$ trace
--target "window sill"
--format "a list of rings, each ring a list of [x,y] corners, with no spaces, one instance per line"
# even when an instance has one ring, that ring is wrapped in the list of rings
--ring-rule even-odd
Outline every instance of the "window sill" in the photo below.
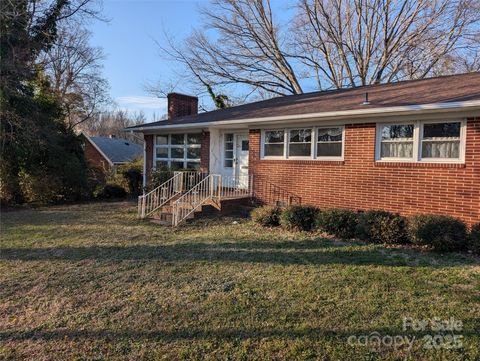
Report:
[[[325,165],[344,165],[345,161],[342,159],[329,159],[331,160],[325,159],[290,159],[268,158],[261,158],[259,161],[263,163],[279,164],[283,164],[286,162],[290,162],[298,164],[303,164],[316,165],[320,164]]]
[[[375,161],[374,165],[376,167],[411,168],[465,168],[467,164],[459,162],[442,163],[432,162],[410,162],[388,161]]]

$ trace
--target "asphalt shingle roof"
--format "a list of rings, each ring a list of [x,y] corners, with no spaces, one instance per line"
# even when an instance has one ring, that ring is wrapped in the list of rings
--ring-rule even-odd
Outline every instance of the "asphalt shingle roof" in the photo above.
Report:
[[[143,146],[139,144],[133,143],[129,141],[124,139],[113,138],[93,136],[89,139],[114,163],[123,163],[132,161],[141,157],[143,150]]]
[[[455,102],[474,100],[480,100],[480,72],[472,72],[472,73],[393,83],[365,86],[353,88],[315,92],[273,98],[266,100],[188,116],[179,117],[172,120],[166,120],[135,126],[127,129],[143,128],[148,129],[148,127],[176,124],[187,124],[269,117],[352,110],[374,108],[382,108],[400,106]],[[362,105],[366,92],[368,92],[370,105]]]

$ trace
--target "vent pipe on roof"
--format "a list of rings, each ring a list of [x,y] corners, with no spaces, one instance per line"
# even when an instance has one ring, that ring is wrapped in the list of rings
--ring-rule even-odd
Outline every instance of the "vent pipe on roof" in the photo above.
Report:
[[[364,105],[370,105],[370,103],[368,97],[368,92],[366,92],[365,95],[365,101],[361,104]]]

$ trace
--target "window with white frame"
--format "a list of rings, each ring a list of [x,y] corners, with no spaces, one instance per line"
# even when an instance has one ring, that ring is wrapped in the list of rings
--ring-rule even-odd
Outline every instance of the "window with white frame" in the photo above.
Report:
[[[225,134],[224,137],[224,167],[227,168],[232,168],[233,166],[234,150],[234,135],[232,134]]]
[[[285,130],[269,130],[264,132],[264,149],[263,147],[265,157],[283,157],[285,153],[284,151],[285,147]]]
[[[380,156],[382,159],[391,158],[413,158],[414,144],[414,124],[393,124],[391,125],[383,125],[381,131],[380,152]]]
[[[396,124],[382,124],[377,127],[377,160],[403,160],[423,162],[441,162],[462,161],[465,150],[465,121],[417,121],[412,123]]]
[[[425,159],[460,159],[461,122],[450,122],[448,123],[429,123],[423,124],[421,140],[421,157]]]
[[[328,157],[339,157],[339,158],[343,156],[343,127],[332,127],[328,128],[317,128],[317,147],[316,151],[317,158]]]
[[[343,159],[344,126],[340,126],[332,127],[320,127],[292,129],[264,130],[262,138],[262,154],[263,158],[271,158],[294,159],[302,158],[307,159],[332,160]]]
[[[291,129],[289,131],[288,154],[289,158],[294,157],[311,157],[311,145],[312,129]]]
[[[169,169],[173,170],[184,169],[200,169],[201,133],[189,133],[187,134],[179,134],[157,135],[155,139],[155,161],[156,169]]]

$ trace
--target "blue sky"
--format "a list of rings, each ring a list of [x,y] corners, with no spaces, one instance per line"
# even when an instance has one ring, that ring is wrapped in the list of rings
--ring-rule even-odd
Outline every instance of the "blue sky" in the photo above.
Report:
[[[102,47],[106,54],[103,73],[110,83],[110,93],[120,109],[139,110],[144,110],[149,122],[155,112],[158,117],[166,113],[166,100],[153,97],[145,91],[144,86],[146,82],[153,82],[159,79],[166,80],[172,77],[172,64],[161,58],[153,39],[161,41],[163,37],[163,28],[179,39],[189,34],[194,26],[198,25],[199,18],[198,5],[207,1],[179,0],[174,1],[164,0],[104,0],[104,15],[111,20],[107,23],[95,22],[90,28],[93,34],[92,45]],[[188,84],[182,84],[182,89],[188,89]]]

